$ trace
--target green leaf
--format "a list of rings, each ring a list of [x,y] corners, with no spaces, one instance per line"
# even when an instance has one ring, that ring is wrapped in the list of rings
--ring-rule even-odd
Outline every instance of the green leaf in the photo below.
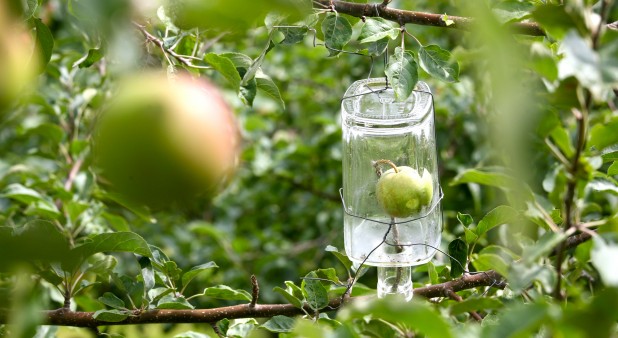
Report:
[[[494,270],[505,277],[508,274],[509,266],[502,257],[495,254],[478,254],[472,261],[472,262],[477,271],[481,271]]]
[[[350,259],[343,253],[339,252],[339,250],[335,247],[331,245],[328,245],[325,249],[325,251],[332,253],[344,266],[348,272],[352,267],[352,263]]]
[[[383,54],[386,50],[388,46],[389,41],[388,37],[380,40],[366,44],[367,48],[366,51],[367,55],[372,56],[378,56]]]
[[[556,247],[558,244],[566,238],[566,234],[562,233],[560,234],[552,232],[547,232],[541,236],[537,242],[533,245],[525,247],[522,254],[522,262],[525,264],[531,264],[543,257]]]
[[[385,72],[394,91],[396,100],[405,101],[410,95],[414,89],[418,80],[417,66],[416,62],[410,53],[404,50],[400,47],[396,47],[394,53],[389,61]]]
[[[303,280],[301,286],[302,291],[305,298],[310,307],[316,311],[328,306],[328,295],[326,289],[320,281],[312,278],[317,278],[317,274],[314,272],[310,272]]]
[[[460,239],[456,239],[449,243],[448,252],[451,257],[449,257],[451,264],[451,269],[450,273],[452,278],[455,278],[463,274],[465,265],[466,265],[467,261],[468,247],[467,243]]]
[[[257,87],[257,90],[262,92],[269,96],[281,105],[282,109],[285,109],[285,103],[277,86],[271,78],[267,75],[263,73],[258,71],[255,78]]]
[[[469,245],[477,241],[479,237],[473,230],[467,227],[464,227],[464,234],[466,243]]]
[[[302,26],[300,27],[291,27],[279,28],[279,31],[284,34],[284,39],[279,43],[283,45],[288,45],[295,44],[299,42],[303,41],[309,30],[308,27]]]
[[[304,295],[302,291],[301,287],[298,286],[291,281],[285,281],[284,283],[291,294],[300,299],[304,299]]]
[[[141,271],[141,276],[144,284],[144,288],[146,292],[150,291],[155,285],[155,274],[152,263],[150,258],[141,256],[137,258],[140,265]]]
[[[583,38],[573,30],[570,30],[565,37],[561,44],[561,49],[563,56],[558,64],[559,74],[559,78],[564,79],[573,76],[579,80],[580,84],[588,89],[597,97],[606,97],[604,91],[609,89],[613,84],[614,80],[606,72],[612,73],[612,68],[611,64],[606,64],[597,51],[591,48],[587,40]]]
[[[204,56],[204,60],[212,66],[216,70],[223,75],[230,84],[235,91],[238,91],[242,80],[239,73],[234,64],[230,59],[224,56],[213,53],[209,53]]]
[[[493,186],[499,188],[506,189],[510,189],[516,181],[510,176],[506,174],[499,172],[494,172],[484,171],[477,169],[469,169],[457,175],[453,180],[450,185],[455,185],[465,183],[476,183],[484,185]]]
[[[202,294],[204,296],[219,299],[228,300],[232,300],[251,301],[251,295],[247,291],[239,289],[238,290],[230,288],[229,286],[223,285],[219,285],[212,287],[206,288]]]
[[[570,6],[556,5],[553,4],[549,5],[537,5],[532,13],[534,21],[538,22],[548,33],[549,35],[558,40],[561,40],[568,31],[575,29],[580,32],[587,32],[587,30],[584,15],[585,11]]]
[[[240,87],[239,92],[239,96],[245,105],[251,107],[255,98],[257,91],[257,82],[256,78],[252,78],[247,84]]]
[[[457,218],[460,223],[465,227],[469,227],[474,221],[471,215],[467,214],[463,214],[459,212],[457,214]]]
[[[509,1],[500,2],[495,5],[492,9],[498,20],[502,23],[513,21],[520,21],[525,18],[531,15],[530,11],[535,8],[531,3],[508,0]]]
[[[162,297],[157,304],[157,309],[194,309],[194,306],[189,303],[183,296],[175,296],[172,292]]]
[[[379,18],[367,18],[361,29],[360,34],[358,38],[360,43],[366,43],[375,42],[379,40],[383,40],[385,38],[395,39],[400,34],[401,30],[397,28],[393,27],[391,22],[385,19],[377,17]]]
[[[115,309],[124,309],[125,305],[124,301],[119,298],[114,294],[110,292],[106,292],[102,296],[98,298],[99,302],[100,302],[106,305]]]
[[[450,309],[451,316],[455,316],[464,313],[472,311],[485,310],[497,310],[503,307],[504,305],[502,301],[498,299],[494,298],[480,297],[471,297],[461,302],[453,304]]]
[[[567,157],[571,157],[574,153],[574,149],[571,143],[570,136],[564,127],[560,125],[554,128],[550,133],[550,135],[553,140],[558,147]]]
[[[445,338],[454,337],[446,320],[425,301],[419,301],[414,298],[409,303],[399,298],[391,298],[377,299],[373,298],[362,302],[352,302],[341,310],[337,318],[342,322],[350,321],[354,319],[366,320],[365,319],[369,313],[373,319],[380,319],[412,329],[417,335],[426,337]]]
[[[235,67],[248,69],[251,65],[253,61],[250,57],[244,54],[235,52],[225,52],[227,53],[222,53],[218,56],[223,57],[228,59],[233,63]]]
[[[336,270],[333,268],[328,268],[324,269],[321,269],[315,270],[316,276],[319,278],[325,279],[332,282],[334,284],[341,284],[341,282],[338,277],[337,274]]]
[[[599,123],[594,125],[590,130],[590,139],[588,145],[589,146],[596,148],[596,150],[601,150],[609,146],[614,145],[618,142],[618,132],[615,131],[618,130],[618,119],[614,119],[608,123]]]
[[[152,254],[146,241],[142,237],[135,233],[131,232],[117,232],[115,233],[105,233],[92,236],[88,238],[88,242],[74,249],[75,252],[81,254],[84,258],[100,252],[129,252],[143,256],[152,257]]]
[[[27,205],[26,214],[29,215],[36,215],[54,219],[60,215],[60,212],[54,203],[44,196],[34,190],[17,183],[14,183],[7,186],[0,196],[9,198],[20,202]]]
[[[598,271],[605,285],[613,287],[618,287],[618,269],[615,268],[615,265],[618,260],[618,246],[612,243],[606,243],[603,239],[595,235],[593,248],[591,252],[591,260],[593,265]]]
[[[543,76],[550,81],[555,81],[558,76],[558,71],[557,62],[552,53],[550,49],[543,44],[539,42],[535,42],[531,44],[530,55],[530,64],[533,70]]]
[[[127,221],[125,218],[108,212],[103,212],[101,215],[108,223],[110,227],[117,231],[122,232],[127,232],[131,230]]]
[[[538,303],[527,304],[521,303],[514,303],[514,305],[502,311],[498,318],[496,325],[488,325],[483,327],[481,337],[486,338],[528,337],[533,335],[535,331],[549,315],[548,307],[546,304]]]
[[[443,81],[450,82],[454,82],[458,81],[459,73],[459,66],[457,62],[451,62],[451,53],[445,50],[436,45],[430,45],[428,46],[421,46],[418,53],[419,63],[422,69],[432,76]]]
[[[609,167],[607,171],[607,175],[612,176],[618,175],[618,161],[614,161]]]
[[[120,322],[126,319],[129,315],[124,311],[113,309],[115,310],[102,310],[96,311],[93,315],[93,319],[94,319],[106,322]]]
[[[345,45],[351,40],[352,34],[352,26],[346,18],[336,14],[329,14],[323,21],[321,26],[324,37],[325,46],[329,49],[329,56],[335,56],[341,53],[337,50],[342,50]]]
[[[38,192],[34,190],[17,183],[9,184],[2,193],[2,196],[5,197],[11,198],[26,204],[30,204],[43,199],[43,196],[38,193]]]
[[[252,62],[251,66],[248,67],[244,73],[239,72],[242,76],[242,80],[240,84],[242,88],[250,85],[252,80],[254,79],[256,74],[260,68],[262,64],[267,53],[275,47],[275,45],[272,40],[272,33],[270,34],[268,44],[263,50],[261,54]]]
[[[97,49],[90,49],[87,54],[75,62],[73,63],[73,67],[79,66],[77,67],[81,68],[87,68],[91,66],[98,61],[103,58],[104,54],[101,48]]]
[[[529,287],[532,282],[542,278],[547,275],[551,275],[554,267],[550,268],[549,266],[536,264],[527,264],[521,261],[517,261],[511,265],[508,273],[509,287],[517,294],[521,293],[521,291]],[[555,284],[551,284],[542,286],[552,288]]]
[[[479,222],[476,228],[476,234],[480,237],[493,228],[502,224],[509,223],[517,219],[519,214],[516,210],[509,206],[503,206],[499,206],[487,213]]]
[[[191,280],[192,280],[200,274],[214,268],[218,268],[218,267],[214,261],[211,261],[207,263],[192,267],[189,271],[185,272],[182,276],[182,286],[185,287],[189,284]]]
[[[281,315],[276,315],[268,320],[267,322],[260,326],[260,327],[265,329],[271,332],[280,333],[287,332],[291,332],[294,326],[295,320],[289,317]]]
[[[439,277],[435,266],[431,261],[427,263],[427,267],[428,273],[430,280],[431,284],[434,285],[439,283]]]
[[[296,297],[289,291],[277,286],[273,288],[273,291],[278,293],[282,295],[288,302],[298,308],[302,308],[302,299],[300,299]]]
[[[33,20],[36,31],[36,44],[40,57],[41,71],[43,71],[49,62],[51,58],[54,45],[54,41],[53,36],[51,32],[47,26],[42,22],[40,18],[34,18]]]

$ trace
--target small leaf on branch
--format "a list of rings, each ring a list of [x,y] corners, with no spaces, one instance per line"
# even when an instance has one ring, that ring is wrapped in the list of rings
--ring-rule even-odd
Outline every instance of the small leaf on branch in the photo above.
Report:
[[[124,301],[119,298],[114,294],[110,292],[106,292],[102,296],[98,298],[99,302],[100,302],[106,305],[115,309],[124,309],[125,305]]]
[[[96,311],[93,315],[93,319],[102,321],[107,322],[119,322],[125,320],[128,316],[128,315],[125,311],[115,310],[98,310],[100,311]]]
[[[157,305],[157,309],[193,309],[194,307],[182,296],[177,297],[172,293],[166,295],[160,299]]]
[[[73,67],[86,68],[90,67],[91,66],[98,61],[103,58],[104,54],[102,50],[103,49],[97,48],[99,49],[90,49],[87,54],[75,62],[73,63]]]
[[[468,247],[467,243],[460,239],[455,239],[449,244],[448,248],[448,252],[450,256],[451,265],[451,269],[450,273],[452,278],[456,278],[463,274],[465,265],[466,265],[467,261]]]
[[[301,286],[304,295],[306,300],[310,307],[316,311],[328,306],[328,294],[326,288],[323,286],[321,281],[314,279],[318,277],[315,272],[309,272],[303,280]]]
[[[204,60],[225,77],[227,81],[231,84],[234,90],[239,90],[242,79],[241,78],[238,71],[232,61],[226,57],[213,53],[209,53],[204,56]]]
[[[473,222],[473,219],[471,215],[467,214],[463,214],[459,212],[457,214],[457,218],[460,223],[465,227],[466,227],[470,226]]]
[[[267,322],[260,326],[260,327],[265,329],[271,332],[280,333],[287,332],[291,332],[295,323],[295,319],[285,316],[281,315],[277,315],[269,319]]]
[[[505,260],[500,256],[496,254],[483,253],[485,254],[480,254],[471,260],[473,265],[479,271],[495,270],[495,271],[504,276],[508,275],[509,266]]]
[[[393,27],[391,22],[386,20],[382,18],[367,18],[362,28],[358,39],[360,43],[364,43],[375,42],[382,39],[386,38],[395,39],[401,33],[400,29]]]
[[[385,72],[392,87],[395,93],[395,98],[399,101],[403,101],[409,97],[418,81],[417,65],[411,53],[402,49],[401,47],[397,47],[387,66]]]
[[[230,288],[229,286],[223,285],[219,285],[212,287],[206,288],[202,294],[204,296],[219,299],[228,300],[232,300],[251,301],[251,295],[247,291],[238,289],[238,290]]]
[[[240,85],[244,87],[249,86],[251,81],[254,79],[256,74],[260,68],[262,64],[267,53],[276,46],[272,40],[272,31],[269,37],[268,44],[261,53],[244,72],[238,71],[241,72],[242,80]],[[251,101],[252,103],[252,98]]]
[[[383,54],[386,50],[388,46],[389,40],[390,42],[389,38],[383,38],[383,39],[373,42],[365,44],[368,47],[364,50],[360,52],[362,53],[365,52],[367,55],[372,56],[378,56]]]
[[[479,222],[476,228],[476,233],[479,237],[484,235],[488,231],[497,226],[502,224],[511,222],[517,219],[518,215],[518,211],[512,208],[513,207],[502,205],[504,206],[499,206],[487,213]]]
[[[441,19],[445,24],[447,27],[450,26],[454,24],[454,21],[450,19],[449,18],[447,14],[443,14],[441,18]]]
[[[33,18],[33,23],[36,30],[36,44],[40,57],[41,72],[44,71],[51,58],[54,45],[54,41],[53,36],[49,28],[44,24],[40,18]]]
[[[235,67],[240,68],[244,68],[246,69],[250,67],[253,62],[253,60],[247,55],[241,53],[235,52],[228,52],[219,54],[217,54],[221,57],[227,58],[228,59],[233,63]]]
[[[285,109],[285,102],[284,102],[278,87],[275,83],[269,76],[265,74],[260,70],[256,74],[255,81],[256,79],[257,90],[260,91],[269,96],[281,105],[282,109]]]
[[[451,54],[445,50],[436,45],[430,45],[428,46],[421,46],[418,53],[420,66],[424,70],[430,75],[443,81],[450,82],[454,82],[458,81],[459,71],[459,66],[457,62],[451,62]]]
[[[99,252],[129,252],[148,257],[152,257],[152,254],[146,241],[142,237],[135,233],[131,232],[118,232],[114,233],[106,233],[95,235],[89,238],[89,241],[81,246],[75,248],[74,251],[86,257]]]
[[[339,252],[339,250],[335,247],[330,245],[325,248],[325,251],[332,253],[345,267],[348,272],[352,268],[352,263],[348,257],[343,253]]]
[[[282,295],[288,302],[296,307],[301,308],[302,308],[302,299],[300,299],[294,296],[291,291],[289,291],[277,286],[273,288],[273,291],[278,293]]]
[[[218,268],[218,267],[215,262],[211,261],[207,263],[192,267],[189,271],[185,272],[182,276],[182,286],[185,287],[189,284],[191,280],[192,280],[200,274],[214,268]]]
[[[282,45],[288,45],[295,44],[299,42],[303,41],[309,30],[308,28],[303,26],[297,27],[291,27],[279,28],[279,31],[284,34],[284,39],[279,43]]]
[[[335,56],[341,53],[337,50],[342,50],[345,45],[351,40],[352,34],[352,27],[348,20],[345,18],[335,14],[330,14],[322,21],[322,30],[324,37],[325,46],[329,49],[329,56]]]

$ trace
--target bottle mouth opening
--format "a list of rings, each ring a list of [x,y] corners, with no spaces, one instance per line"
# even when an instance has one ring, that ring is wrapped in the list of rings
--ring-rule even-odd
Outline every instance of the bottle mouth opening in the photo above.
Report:
[[[342,102],[342,113],[344,117],[353,118],[361,122],[397,124],[406,121],[419,121],[425,118],[431,110],[433,101],[431,91],[426,83],[419,81],[410,95],[404,100],[397,101],[395,98],[395,93],[392,87],[388,87],[385,78],[372,78],[356,81],[350,86],[345,93]]]

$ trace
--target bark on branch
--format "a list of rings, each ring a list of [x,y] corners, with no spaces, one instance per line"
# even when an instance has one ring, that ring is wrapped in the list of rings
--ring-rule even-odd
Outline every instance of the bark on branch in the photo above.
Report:
[[[44,312],[44,323],[48,325],[83,327],[93,328],[98,326],[161,323],[212,323],[223,319],[250,318],[266,318],[278,315],[293,316],[314,312],[309,307],[301,309],[289,304],[244,304],[238,305],[208,309],[180,310],[153,310],[137,312],[120,322],[106,322],[94,319],[93,312],[75,312],[63,308]],[[469,275],[444,283],[418,288],[413,291],[415,295],[427,298],[442,297],[449,297],[450,293],[476,287],[489,286],[504,288],[506,285],[499,274],[492,270],[486,272]],[[329,308],[336,309],[343,305],[339,297],[330,301]],[[0,323],[7,323],[7,312],[0,312]],[[350,302],[360,297],[351,297]]]
[[[289,304],[243,304],[231,306],[207,309],[181,310],[152,310],[137,312],[123,321],[117,322],[106,322],[94,319],[94,312],[76,312],[63,308],[43,312],[43,324],[61,326],[68,326],[92,328],[99,326],[160,323],[213,323],[223,319],[252,318],[269,318],[277,315],[294,316],[314,312],[307,306],[304,310]],[[455,292],[478,287],[494,287],[502,289],[506,288],[506,282],[500,274],[493,270],[482,272],[477,272],[473,274],[467,274],[459,278],[447,282],[414,289],[414,295],[426,298],[446,297],[453,298]],[[566,249],[572,248],[590,239],[590,235],[579,234],[569,237],[565,242]],[[342,299],[339,297],[330,301],[328,308],[334,310],[339,308],[342,304]],[[8,322],[8,311],[0,310],[0,325]],[[350,297],[349,302],[362,297]]]
[[[336,12],[358,17],[380,17],[397,23],[401,25],[406,24],[411,24],[468,30],[474,22],[472,18],[448,15],[449,24],[443,19],[445,14],[438,14],[405,10],[397,9],[388,7],[381,4],[364,3],[357,3],[334,0],[314,0],[314,6],[318,8],[330,8],[331,4]],[[537,23],[531,22],[516,22],[508,25],[515,33],[534,36],[543,36],[546,34]]]

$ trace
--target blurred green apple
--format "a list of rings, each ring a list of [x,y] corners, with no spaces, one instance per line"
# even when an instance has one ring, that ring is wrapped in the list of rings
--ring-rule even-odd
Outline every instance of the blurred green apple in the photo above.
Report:
[[[18,22],[11,20],[0,5],[0,121],[4,116],[13,104],[18,95],[35,77],[38,63],[33,60],[36,56],[33,52],[34,50],[34,42],[31,36],[25,27]]]
[[[171,80],[163,73],[147,73],[132,77],[119,86],[118,93],[99,119],[93,139],[94,161],[100,183],[109,190],[120,194],[132,202],[144,204],[154,209],[186,205],[200,196],[212,197],[221,189],[237,166],[240,140],[239,132],[233,113],[215,86],[203,79],[194,79],[184,73]]]
[[[425,168],[422,176],[413,168],[406,166],[399,166],[388,170],[382,174],[376,186],[376,196],[379,204],[387,214],[392,217],[403,218],[409,217],[418,212],[424,207],[428,206],[431,202],[433,195],[433,180],[431,175]]]

